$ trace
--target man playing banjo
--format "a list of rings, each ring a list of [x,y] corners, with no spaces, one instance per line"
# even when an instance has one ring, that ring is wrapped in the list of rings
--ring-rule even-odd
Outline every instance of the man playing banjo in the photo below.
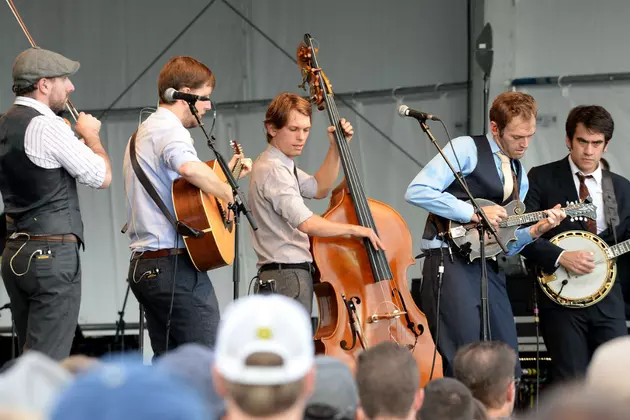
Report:
[[[570,154],[561,160],[533,168],[528,174],[530,186],[525,202],[527,212],[545,209],[558,202],[584,200],[590,196],[596,208],[596,218],[577,221],[566,219],[558,226],[524,249],[521,254],[538,266],[544,294],[540,293],[540,326],[546,347],[552,360],[552,376],[554,380],[564,380],[583,376],[593,353],[600,344],[627,333],[623,298],[620,282],[614,280],[615,265],[621,279],[630,272],[627,259],[613,259],[623,252],[614,252],[609,247],[630,237],[630,182],[621,176],[601,168],[600,159],[608,147],[613,134],[614,123],[610,113],[600,106],[578,106],[570,111],[566,123],[566,143]]]

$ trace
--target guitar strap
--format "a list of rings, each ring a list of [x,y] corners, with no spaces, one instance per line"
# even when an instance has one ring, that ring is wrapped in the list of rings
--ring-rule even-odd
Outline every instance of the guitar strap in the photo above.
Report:
[[[619,224],[618,204],[616,198],[612,178],[610,171],[602,170],[602,186],[604,210],[604,214],[607,225],[612,231],[615,243],[617,245],[616,228]]]
[[[167,207],[138,163],[136,149],[136,140],[137,130],[132,136],[130,142],[130,160],[135,174],[146,191],[170,223],[180,235],[198,238],[205,234],[204,232],[189,226],[182,222],[177,220]]]

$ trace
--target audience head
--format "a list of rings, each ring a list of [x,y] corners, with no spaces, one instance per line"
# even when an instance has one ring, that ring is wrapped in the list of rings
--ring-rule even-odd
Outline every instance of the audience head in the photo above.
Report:
[[[582,383],[566,383],[554,389],[547,390],[541,399],[538,410],[531,410],[523,420],[620,420],[627,419],[627,406],[611,398],[605,393],[599,393],[584,387]]]
[[[630,336],[623,336],[602,344],[595,352],[588,368],[585,382],[587,389],[603,393],[624,403],[630,408],[630,384],[627,378],[630,373]]]
[[[214,351],[207,347],[196,343],[189,343],[178,347],[157,359],[157,367],[163,369],[180,378],[194,389],[198,391],[210,410],[218,416],[224,413],[224,406],[223,399],[216,393],[213,380],[212,369],[215,360]]]
[[[354,420],[358,404],[358,393],[355,380],[348,366],[340,360],[329,356],[320,355],[315,358],[316,372],[315,389],[307,403],[305,414],[305,419],[319,419]]]
[[[18,357],[0,376],[0,407],[5,409],[24,410],[36,413],[45,413],[49,411],[62,391],[72,381],[72,375],[56,361],[37,351],[31,350]]]
[[[361,353],[358,358],[356,378],[360,402],[360,407],[356,413],[359,420],[385,417],[402,419],[415,418],[416,413],[422,404],[423,392],[420,387],[417,363],[408,349],[392,342],[387,341],[376,345]]]
[[[441,378],[429,382],[424,389],[424,399],[419,412],[419,418],[422,420],[469,420],[474,418],[476,410],[473,396],[470,391],[464,384],[453,378]]]
[[[490,418],[488,415],[487,410],[485,406],[482,402],[475,398],[473,398],[474,410],[474,414],[473,419],[476,420],[486,420]]]
[[[280,295],[253,295],[236,300],[227,307],[220,323],[216,347],[214,370],[217,392],[226,399],[227,414],[235,417],[244,418],[270,417],[282,414],[286,417],[302,418],[305,406],[314,386],[314,347],[311,333],[312,328],[309,316],[303,307],[294,300]]]
[[[50,420],[104,420],[108,419],[127,420],[178,420],[208,420],[211,416],[199,395],[188,386],[163,370],[144,365],[138,360],[121,360],[103,363],[81,375],[77,376],[75,380],[61,395],[50,416]]]
[[[510,415],[513,409],[515,400],[516,390],[514,375],[517,357],[513,349],[505,343],[497,341],[488,341],[486,342],[475,342],[459,349],[455,357],[453,367],[455,378],[461,382],[470,389],[474,397],[482,402],[488,410],[491,418]]]

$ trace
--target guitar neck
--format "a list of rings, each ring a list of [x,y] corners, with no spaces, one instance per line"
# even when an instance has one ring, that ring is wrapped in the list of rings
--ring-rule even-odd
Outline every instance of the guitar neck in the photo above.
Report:
[[[609,248],[608,254],[609,253],[610,258],[615,258],[626,253],[630,252],[630,239],[629,239],[620,243]]]
[[[503,228],[506,227],[510,227],[522,225],[539,221],[547,217],[546,212],[544,211],[539,211],[537,212],[528,213],[520,215],[509,216],[505,221],[501,222],[499,226]]]

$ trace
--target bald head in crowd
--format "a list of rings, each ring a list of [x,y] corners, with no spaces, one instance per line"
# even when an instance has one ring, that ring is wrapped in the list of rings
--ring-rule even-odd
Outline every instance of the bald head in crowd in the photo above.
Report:
[[[486,406],[489,418],[509,417],[513,410],[516,392],[514,374],[517,357],[513,349],[503,342],[495,341],[475,342],[461,348],[456,354],[454,361],[454,376],[471,390],[473,396]]]

